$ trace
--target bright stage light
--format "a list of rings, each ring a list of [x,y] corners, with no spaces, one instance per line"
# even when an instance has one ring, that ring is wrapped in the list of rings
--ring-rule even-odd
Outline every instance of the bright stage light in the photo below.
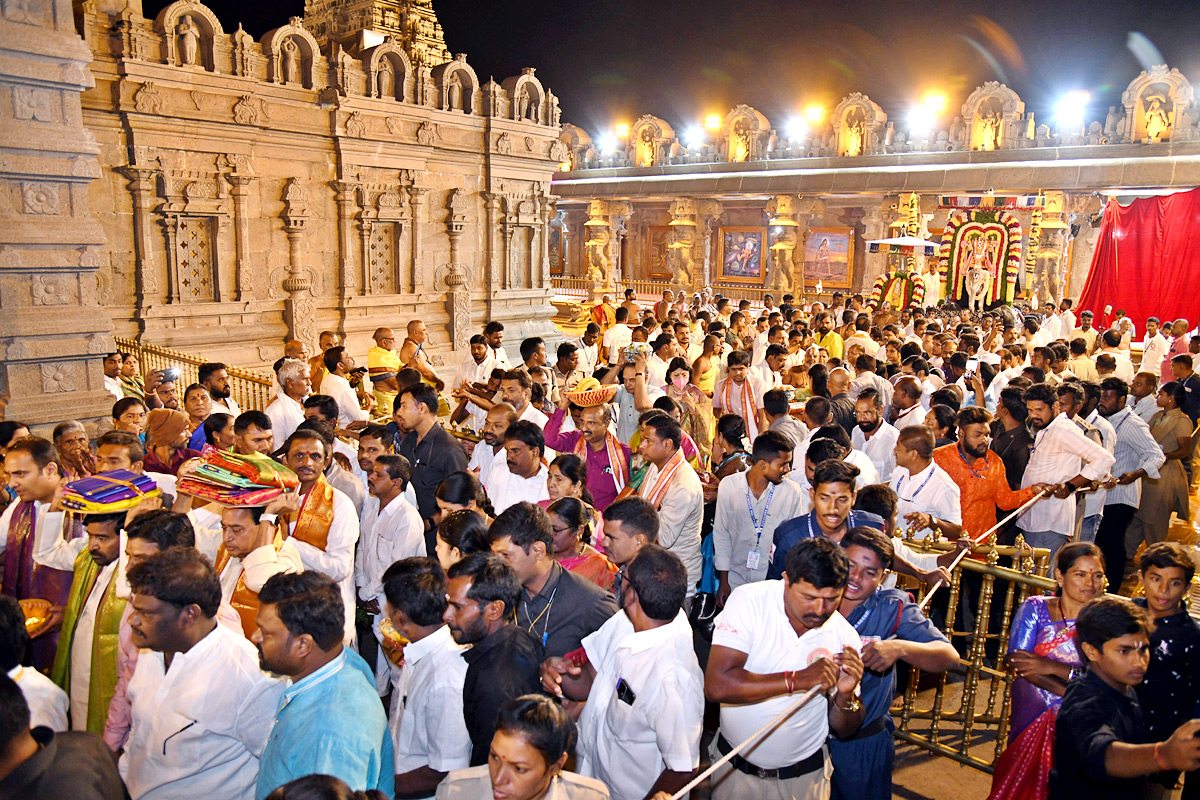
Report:
[[[794,142],[804,138],[807,134],[808,130],[808,126],[805,120],[800,118],[792,118],[786,122],[785,133],[789,141]]]
[[[628,138],[629,134],[629,125],[623,123],[615,125],[614,130],[616,137],[623,139]]]
[[[813,104],[806,107],[804,113],[804,118],[807,123],[818,123],[823,120],[825,112],[822,106]]]
[[[924,105],[926,109],[934,115],[938,114],[945,110],[947,103],[947,99],[945,95],[938,93],[927,93],[924,98]]]
[[[685,145],[689,150],[701,147],[705,144],[706,139],[704,130],[698,126],[692,126],[685,131],[684,139]]]
[[[720,115],[716,114],[711,114],[706,116],[705,121],[705,128],[710,131],[718,131],[722,126],[722,119]]]
[[[933,126],[936,120],[936,115],[927,107],[922,106],[914,109],[910,114],[908,119],[909,123],[910,133],[915,134],[920,134],[928,132]]]
[[[608,153],[618,151],[618,146],[616,137],[612,134],[605,133],[598,136],[596,140],[596,147],[600,153]]]
[[[1090,99],[1090,92],[1077,90],[1068,93],[1059,103],[1056,110],[1056,119],[1060,129],[1071,129],[1082,128],[1087,106]]]

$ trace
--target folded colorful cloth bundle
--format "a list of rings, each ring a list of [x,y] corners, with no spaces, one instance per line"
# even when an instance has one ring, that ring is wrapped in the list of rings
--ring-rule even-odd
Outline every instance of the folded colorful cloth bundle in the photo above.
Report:
[[[65,489],[62,504],[67,509],[89,514],[113,513],[127,510],[137,505],[145,498],[161,496],[161,492],[152,478],[126,470],[115,470],[70,482]]]
[[[299,487],[298,477],[288,468],[262,454],[242,455],[226,451],[213,450],[181,467],[177,489],[180,493],[197,497],[228,506],[250,507],[265,505],[285,491]]]

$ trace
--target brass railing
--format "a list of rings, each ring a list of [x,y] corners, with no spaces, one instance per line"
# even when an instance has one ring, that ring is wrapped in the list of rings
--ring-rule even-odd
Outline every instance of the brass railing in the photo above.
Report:
[[[946,708],[948,675],[944,672],[934,678],[934,693],[930,707],[918,707],[919,669],[911,670],[902,708],[894,714],[897,724],[894,737],[936,754],[988,773],[1006,745],[1011,710],[1013,674],[1004,664],[1014,612],[1031,594],[1056,588],[1055,582],[1046,577],[1049,564],[1049,550],[1029,548],[1019,536],[1015,547],[998,546],[993,534],[987,544],[973,548],[971,553],[984,556],[985,561],[964,558],[952,572],[952,582],[947,597],[943,632],[966,657],[959,659],[964,675],[958,708]],[[963,573],[977,573],[981,580],[973,628],[967,631],[956,624],[961,597]],[[953,549],[955,544],[934,539],[923,542],[911,541],[911,533],[907,543],[916,549],[940,554]],[[1003,604],[996,630],[989,630],[993,604],[998,593]],[[1000,557],[1012,559],[1013,568],[999,566]]]
[[[114,337],[117,349],[124,353],[134,353],[138,359],[143,377],[151,370],[159,370],[173,367],[179,369],[180,375],[176,388],[179,401],[182,406],[184,388],[197,381],[198,368],[212,359],[157,345],[145,344],[119,337]],[[275,381],[262,372],[226,364],[230,390],[233,398],[243,410],[262,410],[268,405],[276,392]]]
[[[586,301],[591,287],[591,282],[588,278],[567,276],[552,276],[551,281],[552,287],[555,291],[555,296]]]

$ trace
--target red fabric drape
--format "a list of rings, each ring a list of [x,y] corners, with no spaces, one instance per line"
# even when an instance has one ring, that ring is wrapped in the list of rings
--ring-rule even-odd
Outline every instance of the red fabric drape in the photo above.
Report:
[[[1106,305],[1124,309],[1141,334],[1148,316],[1157,316],[1164,322],[1182,317],[1195,324],[1200,313],[1200,189],[1168,195],[1134,200],[1129,206],[1121,206],[1111,197],[1105,207],[1099,240],[1077,308],[1093,311],[1099,328]]]

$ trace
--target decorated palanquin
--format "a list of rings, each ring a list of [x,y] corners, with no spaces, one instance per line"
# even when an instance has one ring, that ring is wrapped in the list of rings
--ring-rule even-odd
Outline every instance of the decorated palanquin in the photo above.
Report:
[[[988,209],[968,210],[959,208],[950,215],[943,233],[939,263],[942,280],[947,282],[947,299],[965,304],[971,300],[971,278],[982,279],[982,270],[987,272],[987,279],[978,283],[983,305],[1012,304],[1015,294],[1018,275],[1022,267],[1022,226],[1013,213],[1003,209]]]
[[[876,280],[872,289],[868,304],[872,309],[878,309],[885,300],[896,310],[905,310],[919,308],[924,306],[925,285],[917,273],[904,269],[888,270]]]

